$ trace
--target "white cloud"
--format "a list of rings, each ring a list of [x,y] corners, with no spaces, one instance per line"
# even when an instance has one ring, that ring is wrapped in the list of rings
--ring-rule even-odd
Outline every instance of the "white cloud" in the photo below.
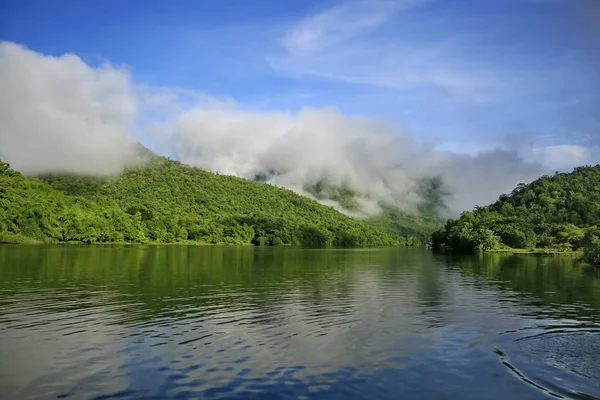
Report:
[[[83,173],[117,173],[132,156],[133,143],[129,138],[130,129],[136,116],[136,99],[127,71],[106,64],[94,69],[86,64],[76,55],[66,54],[59,57],[45,56],[10,42],[0,42],[0,158],[12,164],[15,168],[27,173],[34,173],[50,171],[75,171]]]
[[[302,53],[306,54],[326,50],[366,31],[376,28],[389,19],[399,6],[398,2],[381,0],[367,1],[346,2],[305,19],[301,21],[289,31],[282,41],[284,46],[290,53]]]
[[[553,146],[537,147],[532,149],[530,153],[532,159],[548,167],[560,170],[572,168],[578,166],[591,164],[595,162],[600,162],[600,158],[596,155],[600,153],[600,149],[596,148],[587,148],[576,145],[555,145]],[[596,158],[594,159],[595,154]]]
[[[454,214],[477,205],[484,205],[494,200],[502,193],[511,191],[518,183],[530,181],[547,172],[541,165],[526,162],[514,151],[497,149],[474,156],[440,152],[418,143],[406,133],[399,132],[391,123],[346,115],[333,108],[318,109],[305,108],[296,113],[273,112],[269,113],[249,112],[234,108],[209,108],[195,107],[180,116],[170,140],[172,153],[182,161],[221,173],[254,179],[257,174],[266,174],[271,183],[303,192],[303,188],[323,180],[333,185],[345,185],[368,196],[362,199],[363,211],[378,212],[377,203],[381,201],[412,209],[420,199],[415,192],[417,181],[423,177],[441,176],[455,194],[447,203]]]
[[[92,68],[75,55],[45,56],[11,43],[1,43],[0,52],[0,158],[9,162],[17,169],[29,173],[57,170],[85,173],[117,173],[132,157],[132,126],[145,127],[144,139],[148,140],[148,132],[156,132],[155,142],[164,145],[163,150],[182,161],[222,173],[252,178],[257,174],[267,174],[270,182],[302,192],[304,187],[322,180],[334,185],[344,184],[365,195],[360,200],[363,212],[376,213],[380,201],[397,204],[411,210],[419,199],[414,190],[417,182],[421,177],[441,176],[454,193],[448,203],[453,213],[495,200],[502,192],[510,192],[517,183],[530,181],[561,166],[582,163],[591,152],[576,146],[560,146],[521,152],[498,149],[470,155],[439,151],[419,142],[392,122],[347,115],[334,108],[303,108],[296,112],[261,112],[244,110],[229,99],[223,100],[184,89],[135,86],[125,70],[108,65]]]

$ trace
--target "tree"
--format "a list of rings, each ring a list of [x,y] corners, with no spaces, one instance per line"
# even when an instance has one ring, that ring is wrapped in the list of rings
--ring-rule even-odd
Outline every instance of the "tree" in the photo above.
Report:
[[[10,165],[7,163],[0,161],[0,174],[3,174],[10,170]]]
[[[487,251],[496,250],[500,248],[500,237],[495,234],[492,230],[488,229],[481,229],[477,231],[475,239],[475,250],[480,251]]]
[[[528,184],[520,184],[508,195],[504,194],[493,204],[483,207],[477,207],[472,211],[465,211],[457,221],[449,220],[444,227],[435,232],[431,238],[434,246],[449,246],[458,250],[470,249],[470,245],[477,242],[476,234],[489,230],[500,239],[500,245],[515,248],[527,248],[542,247],[566,250],[581,249],[586,245],[585,237],[588,230],[600,225],[600,165],[592,167],[580,167],[569,173],[557,173],[552,176],[544,176]]]
[[[583,249],[584,251],[583,260],[588,263],[596,265],[600,264],[600,238],[595,237],[587,243]]]

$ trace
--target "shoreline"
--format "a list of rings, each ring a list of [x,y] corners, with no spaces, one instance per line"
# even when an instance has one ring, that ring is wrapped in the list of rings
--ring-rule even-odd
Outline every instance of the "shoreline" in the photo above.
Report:
[[[227,243],[212,243],[188,241],[176,242],[155,242],[151,241],[145,242],[98,242],[88,243],[81,241],[70,241],[66,242],[56,241],[42,241],[25,236],[12,234],[7,236],[0,235],[0,245],[22,245],[41,246],[45,245],[68,246],[76,245],[95,246],[189,246],[208,247],[212,246],[227,247],[233,246],[246,247],[278,247],[293,248],[302,246],[283,245],[279,246],[258,246],[248,243],[243,244]],[[488,250],[480,252],[480,254],[502,254],[525,255],[535,255],[558,256],[579,257],[583,257],[583,251],[578,251],[555,249],[524,249],[502,248],[504,249]],[[407,246],[397,245],[392,247],[416,247],[414,246]],[[589,264],[593,266],[600,267],[600,265]]]
[[[495,253],[518,254],[541,255],[555,255],[578,256],[582,256],[584,251],[575,250],[577,251],[554,249],[514,249],[501,249],[484,251],[484,253]]]

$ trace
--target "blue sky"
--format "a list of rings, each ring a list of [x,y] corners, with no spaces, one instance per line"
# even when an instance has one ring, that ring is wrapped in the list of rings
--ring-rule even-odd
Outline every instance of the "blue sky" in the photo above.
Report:
[[[596,145],[600,131],[599,35],[590,8],[574,6],[587,0],[505,0],[293,1],[287,0],[223,1],[201,0],[155,1],[75,0],[3,1],[0,16],[0,40],[17,42],[39,53],[58,56],[73,52],[89,64],[98,65],[105,61],[128,68],[135,83],[180,88],[235,101],[241,109],[257,111],[286,110],[295,111],[307,106],[333,106],[347,114],[390,118],[399,122],[416,136],[435,141],[442,148],[468,152],[495,145],[518,142],[534,142],[544,145],[563,144]]]

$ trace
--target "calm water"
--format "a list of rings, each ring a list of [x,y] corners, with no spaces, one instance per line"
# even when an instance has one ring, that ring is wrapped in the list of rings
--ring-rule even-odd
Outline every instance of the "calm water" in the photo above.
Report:
[[[8,399],[49,398],[324,398],[531,399],[556,397],[573,398],[600,398],[600,270],[582,266],[569,258],[491,255],[455,259],[418,249],[354,250],[318,250],[194,247],[67,247],[0,246],[0,397]]]

